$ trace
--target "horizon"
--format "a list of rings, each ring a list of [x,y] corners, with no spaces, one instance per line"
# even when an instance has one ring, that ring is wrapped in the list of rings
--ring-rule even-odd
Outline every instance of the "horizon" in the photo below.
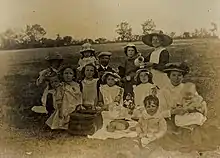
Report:
[[[148,19],[153,19],[156,25],[156,29],[164,30],[164,33],[176,32],[177,35],[184,32],[191,32],[195,29],[205,28],[207,29],[211,28],[211,22],[215,22],[220,27],[220,1],[216,0],[207,1],[205,0],[196,0],[192,1],[188,0],[181,1],[171,0],[168,2],[164,0],[156,0],[152,1],[140,0],[136,1],[128,0],[119,0],[113,1],[93,0],[92,2],[88,0],[76,1],[78,0],[63,0],[62,2],[58,0],[34,0],[30,1],[26,0],[20,0],[19,2],[15,0],[2,0],[1,11],[0,33],[8,29],[21,29],[25,27],[25,25],[39,24],[45,29],[47,33],[44,37],[51,38],[55,38],[57,33],[61,36],[71,35],[75,39],[81,39],[88,38],[95,39],[101,37],[111,40],[117,37],[117,33],[115,32],[117,24],[123,21],[127,21],[131,25],[133,34],[142,34],[141,24]],[[217,35],[220,36],[220,30],[218,29]],[[50,5],[52,1],[53,6]]]

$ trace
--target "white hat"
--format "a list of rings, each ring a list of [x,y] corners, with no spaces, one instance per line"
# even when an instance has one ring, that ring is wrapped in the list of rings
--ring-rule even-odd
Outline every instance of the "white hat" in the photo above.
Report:
[[[81,53],[85,52],[86,51],[90,51],[95,52],[95,49],[93,49],[91,44],[90,43],[86,43],[84,44],[83,44],[81,49],[80,52]]]
[[[103,83],[106,77],[106,75],[110,74],[111,75],[115,77],[116,79],[120,79],[121,78],[117,73],[109,72],[105,72],[103,76],[102,75],[102,79]]]
[[[163,40],[161,41],[163,46],[168,46],[172,44],[173,40],[170,36],[163,34],[163,31],[159,30],[156,30],[151,33],[143,36],[142,39],[143,43],[149,46],[153,47],[152,42],[152,37],[155,36],[160,36]]]
[[[34,108],[33,106],[31,110],[34,112],[39,113],[46,113],[44,114],[48,113],[45,106],[34,106]]]

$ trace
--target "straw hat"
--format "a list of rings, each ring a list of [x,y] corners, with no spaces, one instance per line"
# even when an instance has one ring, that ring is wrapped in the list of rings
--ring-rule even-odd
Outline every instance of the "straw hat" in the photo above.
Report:
[[[108,57],[112,56],[112,53],[111,52],[102,52],[98,55],[99,59],[101,56],[110,56]]]
[[[49,61],[50,60],[63,60],[63,59],[62,55],[58,52],[50,52],[45,58],[45,60]]]
[[[121,78],[117,73],[109,72],[105,72],[103,76],[102,77],[102,82],[104,82],[106,78],[107,75],[109,74],[113,76],[117,79],[119,80]]]
[[[183,62],[177,62],[175,63],[169,63],[165,65],[164,72],[167,73],[172,72],[170,71],[174,71],[183,72],[181,73],[185,74],[189,73],[189,68],[187,64]]]
[[[169,36],[164,34],[163,31],[159,30],[156,30],[151,33],[143,36],[142,39],[143,43],[149,46],[153,47],[152,42],[152,37],[154,36],[158,36],[162,38],[162,46],[166,46],[164,47],[171,45],[173,41],[173,39]]]
[[[95,51],[95,49],[93,49],[91,44],[90,43],[86,43],[84,44],[83,44],[81,48],[80,53],[84,53],[86,51],[90,51],[94,53]]]
[[[135,54],[138,54],[139,53],[135,45],[136,44],[130,43],[128,43],[124,48],[124,52],[127,56],[127,51],[128,47],[131,47],[135,49]]]
[[[141,68],[136,71],[136,76],[135,74],[134,80],[137,81],[138,77],[141,72],[146,72],[148,75],[149,76],[152,78],[153,76],[151,72],[150,73],[149,69],[145,68]]]

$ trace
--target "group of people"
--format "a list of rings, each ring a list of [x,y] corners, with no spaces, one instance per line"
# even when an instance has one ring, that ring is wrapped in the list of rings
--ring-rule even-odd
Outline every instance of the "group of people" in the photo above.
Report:
[[[101,138],[100,136],[107,138],[108,134],[113,137],[119,132],[122,137],[128,135],[129,131],[135,137],[139,138],[139,142],[144,145],[149,143],[164,136],[169,129],[168,123],[172,125],[172,133],[177,134],[179,129],[185,129],[192,131],[198,126],[202,126],[206,120],[207,112],[206,103],[201,96],[197,93],[195,84],[191,83],[183,83],[184,76],[189,73],[189,68],[186,63],[182,62],[176,63],[170,63],[170,55],[166,47],[172,44],[172,38],[160,31],[156,31],[143,37],[141,41],[145,44],[155,49],[146,58],[140,53],[135,45],[130,43],[124,47],[125,58],[123,63],[116,69],[111,68],[109,64],[112,52],[100,52],[96,58],[95,48],[94,50],[91,44],[87,43],[83,44],[80,52],[83,56],[79,59],[77,67],[62,64],[63,60],[62,56],[58,53],[51,53],[46,59],[49,64],[48,68],[40,72],[39,77],[36,83],[38,86],[42,84],[46,85],[42,98],[42,104],[46,109],[49,117],[46,123],[51,129],[63,129],[68,130],[68,125],[70,121],[70,114],[80,109],[100,111],[103,118],[103,127],[92,136],[92,138]],[[124,135],[122,131],[126,131]]]

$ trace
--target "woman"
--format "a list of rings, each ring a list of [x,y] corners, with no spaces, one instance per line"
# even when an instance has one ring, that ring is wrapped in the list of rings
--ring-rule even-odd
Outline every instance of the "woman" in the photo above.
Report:
[[[195,90],[195,85],[191,83],[183,83],[184,76],[189,72],[189,67],[184,63],[170,63],[165,66],[164,72],[166,72],[171,84],[166,86],[159,92],[158,96],[160,100],[161,106],[163,108],[170,111],[171,120],[167,119],[168,128],[168,132],[166,137],[162,138],[159,142],[164,148],[168,148],[168,150],[176,150],[181,149],[182,146],[184,149],[195,150],[206,150],[215,148],[220,143],[218,137],[219,139],[219,131],[216,127],[208,125],[206,119],[207,109],[205,101],[202,98]],[[186,98],[185,96],[186,92],[193,92],[192,95],[190,93],[190,102],[186,102]],[[181,117],[185,119],[181,120]],[[182,123],[178,122],[180,117],[180,122]]]
[[[163,71],[165,64],[169,63],[169,53],[166,48],[167,46],[171,45],[173,41],[172,38],[167,35],[163,34],[163,32],[161,31],[154,31],[153,33],[145,35],[142,39],[143,43],[149,46],[154,48],[154,51],[147,56],[146,61],[148,62],[148,66],[152,66],[152,70],[151,71],[154,77],[153,78],[153,82],[160,88],[164,88],[162,87],[169,83],[169,81],[166,75]]]

